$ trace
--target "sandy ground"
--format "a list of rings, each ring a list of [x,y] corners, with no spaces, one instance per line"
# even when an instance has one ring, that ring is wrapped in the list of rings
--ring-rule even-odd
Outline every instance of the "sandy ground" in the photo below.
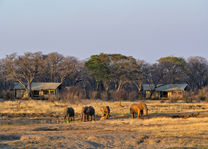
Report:
[[[152,118],[150,119],[142,119],[138,120],[127,119],[109,120],[86,122],[77,122],[66,124],[38,124],[16,125],[2,125],[0,129],[0,148],[69,148],[140,148],[158,148],[185,147],[204,148],[208,148],[208,118],[186,118],[188,119],[180,118]]]
[[[147,148],[203,148],[208,148],[208,127],[207,104],[202,103],[184,104],[179,103],[170,105],[166,103],[148,103],[149,109],[151,109],[149,116],[142,119],[129,119],[129,105],[132,102],[128,102],[123,104],[123,106],[113,111],[112,112],[112,117],[107,120],[100,120],[99,113],[96,118],[96,121],[84,122],[79,122],[79,116],[77,116],[75,122],[62,124],[62,122],[56,121],[59,114],[51,114],[47,113],[44,117],[39,117],[38,114],[25,113],[19,113],[20,115],[12,113],[1,113],[2,118],[0,118],[1,123],[0,130],[0,148],[6,149],[15,148],[74,148],[116,148],[120,149]],[[175,107],[181,105],[183,108],[177,108],[179,113],[171,112]],[[112,108],[115,103],[109,103]],[[47,120],[49,120],[53,124],[48,124]],[[159,104],[161,106],[160,110],[157,109]],[[99,107],[97,102],[95,106]],[[38,118],[38,123],[34,122],[37,120]],[[54,117],[50,119],[53,115]]]

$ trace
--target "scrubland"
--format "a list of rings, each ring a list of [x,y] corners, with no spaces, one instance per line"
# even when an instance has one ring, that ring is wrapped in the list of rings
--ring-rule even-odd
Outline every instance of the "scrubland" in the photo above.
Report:
[[[186,103],[182,101],[178,101],[177,103],[172,103],[169,101],[151,100],[143,101],[147,104],[149,111],[149,115],[141,119],[130,119],[129,108],[132,103],[139,102],[137,101],[123,101],[119,102],[95,100],[79,100],[73,103],[62,101],[23,100],[22,100],[8,101],[0,100],[0,148],[179,148],[191,147],[194,148],[208,148],[208,102],[200,102]],[[84,122],[80,122],[80,116],[81,108],[86,105],[91,105],[95,108],[96,114],[96,121]],[[70,106],[75,109],[75,121],[71,123],[64,122],[63,119],[64,109]],[[111,111],[111,115],[110,119],[100,120],[101,116],[100,106],[106,105],[110,106]]]

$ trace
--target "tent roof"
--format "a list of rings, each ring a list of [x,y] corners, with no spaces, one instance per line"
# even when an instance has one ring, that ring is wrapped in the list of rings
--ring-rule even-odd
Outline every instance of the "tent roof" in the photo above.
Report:
[[[31,90],[39,90],[50,89],[54,89],[58,88],[61,84],[62,83],[47,82],[32,82],[31,86]],[[14,82],[14,89],[24,89],[24,88],[20,83],[16,82],[15,84]]]
[[[187,84],[167,84],[165,85],[161,84],[156,85],[159,86],[156,88],[156,91],[168,91],[181,90],[185,90],[185,89],[187,86]],[[151,84],[143,84],[142,86],[144,91],[153,90],[155,86],[155,85]]]

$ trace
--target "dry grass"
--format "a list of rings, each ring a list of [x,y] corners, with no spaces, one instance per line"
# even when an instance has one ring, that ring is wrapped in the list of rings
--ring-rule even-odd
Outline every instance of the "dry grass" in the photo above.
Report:
[[[208,103],[204,102],[198,103],[187,103],[180,101],[176,103],[170,103],[168,100],[162,103],[159,101],[145,101],[149,109],[150,118],[146,119],[130,119],[129,112],[129,107],[134,102],[111,102],[96,100],[82,100],[78,103],[74,104],[63,102],[39,101],[29,100],[27,101],[8,101],[0,102],[0,113],[8,113],[12,114],[19,113],[44,113],[46,114],[55,113],[60,116],[64,111],[65,107],[70,106],[74,108],[76,113],[80,113],[82,107],[86,105],[92,105],[95,109],[97,115],[101,115],[100,107],[106,105],[110,106],[112,117],[108,120],[88,122],[79,122],[68,124],[37,124],[17,125],[13,124],[7,125],[2,125],[0,128],[0,148],[18,147],[19,148],[97,148],[158,148],[181,147],[208,148],[208,117],[198,118],[199,117],[183,118],[178,118],[164,117],[165,114],[168,115],[179,113],[183,114],[190,113],[199,113],[203,114],[208,112]]]
[[[100,107],[106,105],[110,106],[112,115],[113,114],[118,114],[125,115],[129,114],[129,109],[130,105],[135,102],[125,101],[121,102],[115,102],[96,100],[81,100],[77,103],[76,104],[72,104],[68,102],[51,101],[35,100],[18,100],[14,101],[4,101],[0,102],[0,113],[9,113],[13,114],[18,113],[43,113],[47,114],[52,113],[63,113],[65,108],[70,106],[74,108],[76,113],[80,113],[83,106],[90,105],[94,107],[97,114],[101,115]],[[208,104],[207,102],[195,103],[187,103],[183,102],[171,103],[167,101],[162,103],[158,100],[147,100],[149,101],[145,101],[148,107],[150,115],[152,113],[158,113],[156,114],[165,113],[177,113],[194,112],[198,112],[207,111],[208,109]]]

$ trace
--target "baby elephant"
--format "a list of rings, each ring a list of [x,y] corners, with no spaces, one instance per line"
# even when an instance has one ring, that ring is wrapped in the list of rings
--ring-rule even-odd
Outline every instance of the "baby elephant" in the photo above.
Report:
[[[137,113],[138,120],[140,116],[143,117],[143,113],[145,110],[147,116],[148,114],[148,109],[146,104],[144,103],[139,103],[137,104],[135,103],[131,105],[130,110],[131,118],[134,118],[134,114]]]
[[[106,118],[107,120],[110,116],[110,110],[109,106],[102,106],[100,109],[102,113],[102,117]]]
[[[71,107],[67,107],[65,111],[64,120],[69,121],[69,122],[75,119],[74,118],[75,113],[73,108]]]
[[[85,106],[87,107],[83,107],[81,113],[81,121],[88,121],[91,120],[89,121],[95,120],[95,109],[91,106]]]

